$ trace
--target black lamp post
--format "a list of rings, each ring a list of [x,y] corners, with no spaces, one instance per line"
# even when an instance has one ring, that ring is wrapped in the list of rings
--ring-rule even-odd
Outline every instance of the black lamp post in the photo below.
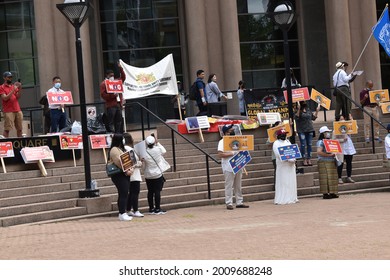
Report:
[[[290,1],[280,1],[275,4],[273,10],[269,11],[268,15],[283,32],[283,41],[284,51],[285,61],[284,59],[285,67],[285,74],[287,89],[288,106],[289,120],[294,120],[293,104],[292,99],[291,79],[290,66],[290,58],[288,38],[288,32],[295,20],[296,16],[293,6]],[[292,133],[293,137],[291,138],[293,143],[295,143],[295,135],[294,126],[292,126]]]
[[[87,118],[85,94],[84,75],[83,68],[82,47],[80,35],[80,27],[87,17],[87,13],[89,8],[89,0],[65,0],[63,4],[58,4],[56,5],[59,10],[75,28],[76,40],[76,48],[77,64],[78,80],[80,100],[80,107],[82,131],[83,149],[83,153],[85,177],[85,190],[79,190],[79,198],[94,197],[99,197],[99,190],[97,189],[92,190],[91,185],[91,172],[90,167],[89,144],[88,139]]]

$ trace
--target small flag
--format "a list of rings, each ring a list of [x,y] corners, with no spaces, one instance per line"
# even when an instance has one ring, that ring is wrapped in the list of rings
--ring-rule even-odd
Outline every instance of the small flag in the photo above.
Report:
[[[373,34],[376,39],[382,46],[386,52],[389,57],[390,55],[390,24],[389,17],[388,8],[386,7],[383,13],[383,15],[374,28],[374,30]]]

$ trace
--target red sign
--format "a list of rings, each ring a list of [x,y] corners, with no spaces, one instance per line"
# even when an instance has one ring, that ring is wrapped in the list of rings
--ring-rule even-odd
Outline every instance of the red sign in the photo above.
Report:
[[[323,140],[326,152],[331,153],[342,153],[342,151],[340,143],[338,140],[331,140],[325,139]]]
[[[23,148],[20,152],[25,162],[25,163],[29,163],[34,162],[41,160],[43,161],[54,162],[54,155],[52,150],[47,146],[42,146],[38,147],[29,147]]]
[[[12,142],[0,142],[0,157],[4,157],[5,158],[10,157],[14,157],[14,154]]]
[[[109,134],[105,134],[107,135],[92,135],[88,136],[90,137],[91,148],[93,149],[97,149],[110,148],[111,141],[111,137],[113,137]]]
[[[70,91],[65,91],[63,92],[47,92],[47,96],[49,105],[56,105],[61,104],[68,105],[73,104],[73,100],[72,95]]]
[[[105,82],[106,88],[107,93],[123,93],[123,87],[122,80],[113,80],[115,81],[107,80],[106,78]]]
[[[301,101],[309,100],[310,98],[309,91],[307,87],[303,87],[305,88],[300,88],[292,89],[292,97],[293,103]],[[283,91],[286,103],[288,103],[287,90],[286,90],[284,91]]]
[[[82,135],[61,135],[60,138],[60,143],[61,149],[65,150],[70,149],[83,149]]]

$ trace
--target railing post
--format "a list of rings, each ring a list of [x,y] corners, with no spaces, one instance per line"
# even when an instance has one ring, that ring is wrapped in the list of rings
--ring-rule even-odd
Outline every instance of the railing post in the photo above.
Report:
[[[148,110],[147,112],[147,127],[149,131],[150,129],[150,116]],[[149,111],[149,103],[147,98],[146,101],[146,107]]]
[[[175,131],[171,130],[172,147],[173,163],[174,168],[174,172],[176,172],[176,160],[175,145],[175,137],[174,132]]]
[[[145,140],[145,134],[144,123],[143,108],[144,107],[140,106],[141,123],[142,135],[142,139]]]
[[[33,137],[34,133],[33,125],[32,110],[29,110],[30,127],[31,133],[31,137]]]
[[[211,199],[211,191],[210,176],[209,166],[208,155],[206,155],[206,162],[207,178],[208,194],[208,199]]]
[[[375,144],[374,133],[373,126],[374,126],[373,122],[373,118],[371,116],[370,120],[371,124],[371,132],[372,146],[373,154],[375,154]]]

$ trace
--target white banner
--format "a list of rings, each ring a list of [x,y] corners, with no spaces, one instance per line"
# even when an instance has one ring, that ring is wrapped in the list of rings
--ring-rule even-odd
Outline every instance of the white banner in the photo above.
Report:
[[[124,99],[135,99],[157,94],[172,95],[177,95],[178,92],[176,76],[172,54],[170,54],[157,63],[149,67],[143,68],[138,68],[127,64],[120,60],[120,63],[126,75],[126,79],[123,84],[124,88],[123,95]]]

